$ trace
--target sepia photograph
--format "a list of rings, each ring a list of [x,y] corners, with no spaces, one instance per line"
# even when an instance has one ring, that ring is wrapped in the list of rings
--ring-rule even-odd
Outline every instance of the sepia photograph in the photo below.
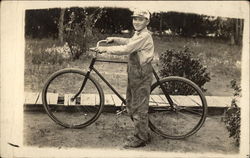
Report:
[[[1,18],[4,22],[1,31],[1,39],[7,38],[7,42],[1,42],[1,157],[184,157],[249,157],[249,7],[248,2],[189,1],[185,2],[171,1],[59,1],[23,2],[4,2],[1,11]],[[7,15],[17,16],[8,21]],[[14,9],[14,13],[6,8]]]

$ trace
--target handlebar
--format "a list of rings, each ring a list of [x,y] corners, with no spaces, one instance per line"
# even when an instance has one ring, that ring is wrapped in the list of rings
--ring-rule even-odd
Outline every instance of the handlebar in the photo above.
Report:
[[[102,43],[107,43],[107,40],[101,40],[97,42],[96,47],[100,47],[98,46]],[[90,48],[89,50],[93,51],[94,53],[95,51],[95,55],[97,58],[98,52],[96,50]]]
[[[105,43],[103,42],[107,43],[107,40],[100,40],[99,42],[98,40],[96,47],[99,47],[100,43]]]

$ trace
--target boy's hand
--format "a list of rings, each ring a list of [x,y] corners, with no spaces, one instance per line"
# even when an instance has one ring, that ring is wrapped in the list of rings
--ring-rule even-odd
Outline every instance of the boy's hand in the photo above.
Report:
[[[89,49],[92,51],[94,51],[100,53],[100,54],[105,53],[107,52],[105,47],[94,47]]]
[[[114,39],[111,37],[107,37],[106,39],[106,43],[110,43],[114,42]]]
[[[93,47],[91,48],[88,49],[94,52],[98,52],[97,51],[96,47]]]

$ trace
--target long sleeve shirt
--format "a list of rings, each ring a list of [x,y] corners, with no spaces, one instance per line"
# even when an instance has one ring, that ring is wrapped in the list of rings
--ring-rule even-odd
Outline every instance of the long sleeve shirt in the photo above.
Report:
[[[152,61],[154,57],[154,46],[152,37],[147,28],[145,28],[139,32],[136,31],[132,38],[121,38],[115,37],[113,38],[116,43],[121,44],[118,46],[114,46],[104,47],[104,50],[108,53],[116,55],[129,55],[130,53],[137,52],[140,62],[141,65],[143,65]]]

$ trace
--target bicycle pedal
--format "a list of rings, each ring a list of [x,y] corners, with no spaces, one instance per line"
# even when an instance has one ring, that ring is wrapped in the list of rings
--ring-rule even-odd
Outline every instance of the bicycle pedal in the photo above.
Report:
[[[118,110],[116,111],[116,115],[120,115],[128,110],[124,109],[122,110]]]
[[[122,113],[122,111],[118,110],[116,111],[116,115],[121,115]]]

